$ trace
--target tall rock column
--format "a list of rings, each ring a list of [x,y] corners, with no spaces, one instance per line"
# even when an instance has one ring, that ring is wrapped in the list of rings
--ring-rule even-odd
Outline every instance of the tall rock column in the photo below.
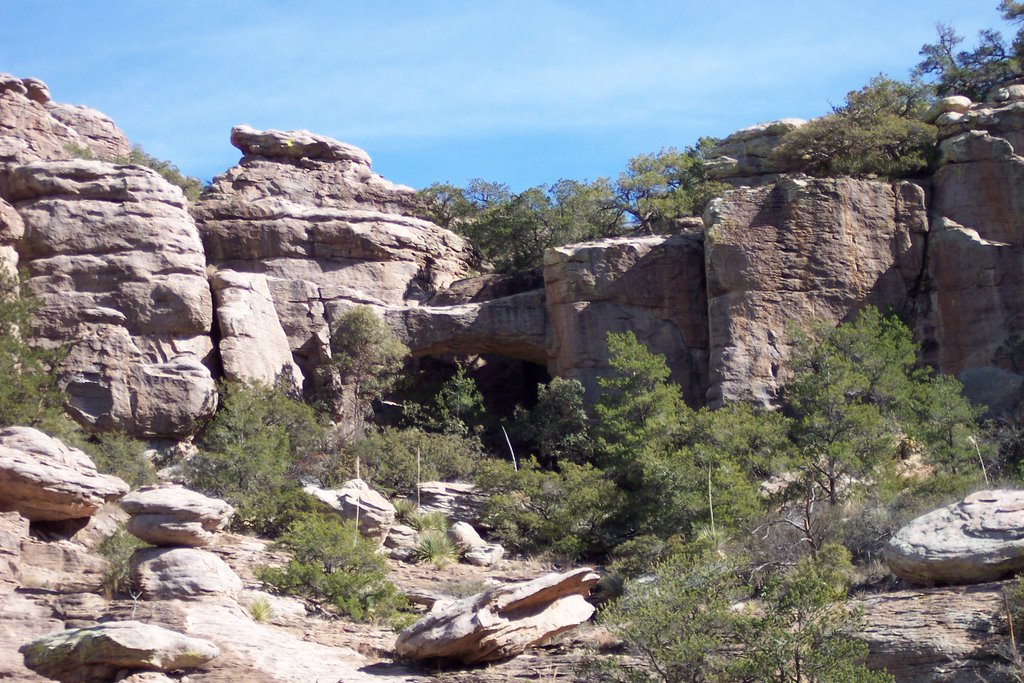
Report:
[[[787,177],[772,185],[737,189],[714,201],[705,215],[705,242],[710,340],[710,387],[707,401],[714,406],[730,400],[747,400],[766,405],[775,404],[786,377],[786,364],[792,351],[787,326],[819,320],[840,323],[868,304],[902,311],[910,309],[922,275],[925,236],[928,229],[923,188],[908,182],[894,183],[846,178],[818,179]]]

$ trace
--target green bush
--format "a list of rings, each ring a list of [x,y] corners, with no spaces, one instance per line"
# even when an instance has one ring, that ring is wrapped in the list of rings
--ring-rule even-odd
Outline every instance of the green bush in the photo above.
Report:
[[[414,549],[413,557],[419,562],[429,562],[439,569],[443,568],[450,564],[458,561],[459,553],[458,549],[454,543],[444,531],[430,529],[422,532]]]
[[[927,169],[936,149],[936,128],[918,119],[927,106],[927,90],[918,83],[903,83],[878,75],[867,87],[848,93],[845,105],[786,134],[774,154],[789,165],[802,167],[809,174],[820,176],[855,176],[878,175],[885,177],[904,177],[922,173]]]
[[[129,593],[132,587],[131,582],[130,562],[132,556],[137,549],[147,547],[147,544],[126,531],[122,525],[111,535],[103,539],[97,549],[100,555],[108,562],[108,566],[104,571],[102,578],[102,586],[104,594],[109,598],[119,595]]]
[[[318,508],[316,501],[301,491],[294,477],[297,464],[304,455],[322,445],[325,432],[312,408],[288,396],[282,387],[226,384],[222,387],[221,408],[199,439],[199,452],[186,466],[186,477],[190,487],[209,495],[225,499],[237,508],[232,523],[234,528],[272,536],[278,535],[304,513]]]
[[[432,512],[417,513],[409,518],[409,525],[419,532],[428,532],[432,531],[441,534],[445,534],[451,526],[450,521],[444,513],[439,511],[430,511]]]
[[[337,464],[334,472],[324,474],[325,484],[335,484],[355,476],[355,458],[359,458],[361,476],[371,487],[388,495],[415,496],[417,483],[417,468],[420,481],[464,481],[471,478],[477,466],[485,457],[482,446],[477,438],[453,434],[433,433],[415,428],[389,428],[370,432],[362,439],[353,443],[347,448],[342,461]]]
[[[363,538],[353,523],[315,514],[305,516],[294,522],[289,530],[281,536],[278,544],[292,552],[292,558],[284,569],[261,567],[257,573],[258,579],[286,594],[299,595],[330,605],[341,614],[358,621],[386,621],[394,618],[407,603],[388,578],[387,564],[374,543]]]
[[[146,446],[145,442],[133,438],[125,433],[117,432],[100,433],[92,438],[92,443],[85,448],[100,472],[117,476],[134,488],[155,482],[156,472],[154,465],[145,454]]]

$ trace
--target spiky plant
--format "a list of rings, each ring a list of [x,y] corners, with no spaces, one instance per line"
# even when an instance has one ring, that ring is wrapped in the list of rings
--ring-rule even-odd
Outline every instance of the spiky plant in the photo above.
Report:
[[[429,562],[439,569],[458,561],[459,552],[457,547],[444,531],[430,530],[421,534],[413,555],[420,562]]]

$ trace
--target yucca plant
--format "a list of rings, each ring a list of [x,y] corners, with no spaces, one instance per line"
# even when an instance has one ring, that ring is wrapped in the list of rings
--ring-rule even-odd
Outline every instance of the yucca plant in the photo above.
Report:
[[[396,512],[396,520],[404,524],[413,525],[412,521],[417,515],[417,507],[414,501],[408,499],[400,498],[392,502]]]
[[[441,511],[434,511],[417,514],[410,518],[409,525],[421,533],[431,531],[435,531],[442,535],[446,534],[450,526],[448,518]]]
[[[268,599],[264,597],[257,597],[248,602],[247,609],[253,620],[259,623],[267,623],[274,617],[273,609]]]
[[[458,549],[444,531],[431,530],[421,533],[413,555],[420,562],[429,562],[439,569],[458,561],[459,553]]]

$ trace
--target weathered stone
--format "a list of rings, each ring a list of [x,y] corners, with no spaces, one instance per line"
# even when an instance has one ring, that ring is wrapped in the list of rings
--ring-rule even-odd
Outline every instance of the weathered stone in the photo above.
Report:
[[[20,650],[24,654],[26,666],[50,678],[66,683],[107,682],[120,670],[143,670],[168,671],[202,667],[220,654],[220,650],[211,642],[191,637],[157,626],[134,621],[104,623],[90,628],[67,630],[39,638],[23,646]]]
[[[157,599],[194,598],[215,595],[233,596],[243,589],[241,580],[229,566],[216,555],[210,552],[193,548],[145,548],[137,551],[132,555],[131,566],[132,578],[141,589],[145,599]]]
[[[14,244],[25,235],[23,222],[15,209],[0,197],[0,276],[6,275],[10,277],[16,277],[19,259]]]
[[[8,593],[19,587],[21,574],[20,567],[21,542],[29,535],[29,520],[16,512],[1,512],[0,517],[0,594]]]
[[[773,153],[784,135],[806,124],[804,119],[789,118],[758,124],[736,131],[719,142],[708,152],[707,171],[711,178],[744,185],[774,182],[778,174],[802,170],[803,163],[778,159]]]
[[[497,660],[518,655],[529,647],[574,627],[590,618],[595,608],[584,599],[599,577],[589,569],[583,568],[562,574],[553,573],[528,582],[501,586],[454,603],[430,614],[400,634],[396,642],[396,649],[401,655],[415,659],[449,659],[468,664]]]
[[[55,618],[47,596],[38,594],[17,592],[4,594],[0,591],[0,673],[0,679],[7,683],[44,683],[47,679],[40,677],[24,666],[24,657],[17,650],[21,645],[34,639],[64,627],[62,622]]]
[[[424,513],[435,512],[440,512],[453,522],[463,521],[471,524],[479,521],[487,502],[485,495],[479,492],[476,486],[472,484],[459,482],[433,482],[421,482],[418,487],[419,493],[419,510]]]
[[[30,538],[22,539],[20,553],[21,557],[20,580],[24,586],[51,591],[98,591],[102,588],[105,574],[109,567],[109,562],[98,554],[89,551],[80,544],[65,540],[45,542]]]
[[[129,491],[128,485],[117,477],[100,474],[85,452],[66,446],[60,441],[32,428],[24,427],[10,427],[0,431],[0,510],[17,512],[31,520],[61,520],[88,517],[98,510],[105,501],[117,499]]]
[[[479,547],[486,545],[486,543],[472,526],[465,522],[460,521],[452,524],[448,531],[450,537],[457,547],[464,551]]]
[[[25,235],[17,244],[21,262],[29,274],[28,289],[40,302],[31,334],[48,344],[69,343],[71,348],[61,371],[71,415],[96,429],[123,429],[139,436],[176,437],[189,436],[216,407],[216,388],[209,370],[201,363],[211,351],[212,304],[201,243],[180,191],[149,169],[78,160],[61,162],[36,162],[15,168],[7,175],[3,190],[24,221]]]
[[[1006,632],[1002,584],[984,584],[976,586],[918,589],[880,593],[853,600],[851,606],[863,610],[862,628],[854,635],[866,642],[869,652],[866,663],[870,669],[889,671],[899,683],[975,683],[980,680],[1000,681],[994,665],[1002,660],[998,653],[1006,639]]]
[[[414,528],[404,524],[393,524],[389,530],[388,534],[384,542],[385,548],[394,549],[412,547],[416,545],[419,534]]]
[[[980,583],[1006,577],[1024,569],[1024,491],[992,490],[974,493],[958,503],[944,507],[917,518],[900,529],[890,540],[886,549],[886,561],[893,573],[906,580],[926,585]]]
[[[839,323],[867,305],[906,311],[919,284],[923,266],[924,236],[928,229],[922,187],[906,182],[892,183],[872,180],[788,178],[771,186],[735,190],[714,201],[705,216],[706,230],[705,244],[710,340],[710,387],[707,401],[713,406],[734,400],[749,400],[765,405],[777,403],[779,386],[788,379],[787,363],[792,349],[786,326],[821,321]]]
[[[552,375],[577,379],[582,383],[590,401],[598,395],[598,378],[610,374],[607,333],[632,331],[639,341],[655,352],[665,354],[674,381],[681,386],[685,398],[693,405],[701,405],[707,389],[708,333],[704,270],[704,248],[699,238],[691,235],[614,238],[553,248],[545,254],[545,293],[551,339],[548,368]]]
[[[475,566],[486,567],[492,566],[498,562],[503,558],[505,552],[503,546],[499,544],[484,544],[472,548],[463,553],[462,559],[467,563]]]
[[[127,530],[148,543],[159,546],[170,545],[192,546],[196,547],[209,545],[214,540],[214,534],[226,527],[234,513],[234,509],[224,501],[212,498],[176,485],[162,484],[144,487],[125,496],[121,502],[122,508],[131,515]]]
[[[329,490],[307,485],[304,490],[340,513],[343,519],[357,521],[359,530],[362,535],[375,540],[380,544],[383,544],[395,519],[396,509],[384,496],[373,490],[361,479],[354,479],[347,482],[339,489]]]
[[[113,160],[127,158],[131,151],[131,147],[124,134],[109,117],[94,109],[79,105],[60,104],[49,102],[46,108],[53,117],[76,132],[86,144],[86,148],[97,158]],[[29,97],[33,99],[33,91],[29,90]],[[40,94],[36,89],[35,94]]]
[[[950,96],[938,99],[929,109],[923,117],[924,122],[933,124],[944,114],[950,113],[963,114],[967,112],[970,108],[972,103],[970,99],[964,96]]]
[[[44,105],[48,103],[52,100],[48,87],[44,82],[36,78],[29,77],[21,80],[26,89],[27,96],[34,101]]]
[[[220,269],[210,279],[216,302],[216,312],[220,334],[219,347],[223,371],[228,380],[273,386],[280,381],[293,391],[302,391],[303,377],[300,369],[294,362],[288,338],[280,322],[265,276]]]
[[[248,156],[255,156],[271,158],[300,159],[304,158],[334,161],[346,161],[370,167],[371,162],[369,155],[359,148],[303,130],[295,131],[284,131],[272,130],[260,131],[242,123],[231,130],[231,144]]]

